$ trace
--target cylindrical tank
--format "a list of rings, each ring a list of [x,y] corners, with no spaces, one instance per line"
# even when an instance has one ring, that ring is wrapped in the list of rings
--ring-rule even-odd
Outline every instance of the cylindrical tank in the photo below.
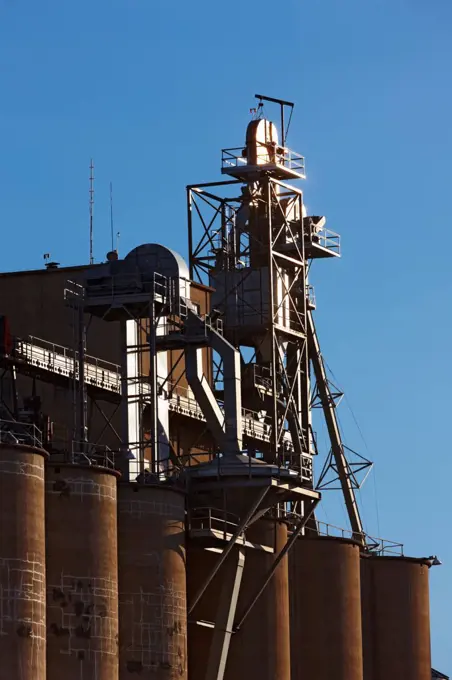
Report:
[[[385,680],[389,678],[403,678],[403,680],[431,680],[428,566],[424,560],[404,557],[362,556],[361,563],[364,668],[364,680]]]
[[[187,677],[187,650],[186,577],[185,554],[185,495],[170,487],[133,483],[120,483],[118,487],[118,539],[120,647],[120,680],[128,680],[135,674],[160,680],[182,680]]]
[[[16,678],[23,680],[46,680],[45,551],[44,486],[44,462],[47,454],[42,450],[27,446],[0,444],[0,680],[12,680]]]
[[[115,472],[103,467],[52,463],[46,469],[46,556],[47,578],[47,680],[118,680],[118,600],[117,577],[117,520],[116,516],[117,476]]]
[[[295,544],[289,556],[291,652],[292,680],[311,678],[318,680],[363,680],[363,673],[360,588],[360,549],[357,543],[345,539],[329,537],[301,537]]]
[[[240,630],[232,634],[226,666],[225,680],[233,680],[244,677],[255,677],[261,680],[290,680],[290,638],[289,619],[288,558],[284,558],[276,570],[271,580],[251,611]],[[287,526],[283,523],[265,519],[257,522],[247,532],[247,540],[258,546],[274,548],[275,552],[266,552],[257,547],[244,547],[245,559],[235,622],[254,596],[268,573],[274,560],[287,541]],[[218,619],[220,601],[225,607],[228,603],[228,593],[222,593],[222,587],[229,588],[232,595],[232,585],[237,564],[237,550],[235,548],[211,583],[193,613],[195,619],[215,623]],[[189,680],[205,680],[206,665],[213,637],[211,628],[191,623],[189,627]],[[194,547],[188,553],[188,566],[189,602],[218,559],[220,554]]]

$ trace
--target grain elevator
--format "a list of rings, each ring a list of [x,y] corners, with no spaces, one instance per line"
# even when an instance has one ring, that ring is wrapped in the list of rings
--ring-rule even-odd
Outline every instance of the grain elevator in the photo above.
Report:
[[[340,236],[326,227],[326,217],[308,214],[304,201],[305,159],[286,145],[293,103],[256,94],[258,102],[240,147],[222,150],[221,180],[186,187],[188,258],[152,241],[138,246],[122,258],[112,250],[103,263],[66,268],[48,262],[46,269],[0,275],[0,680],[134,680],[240,680],[254,675],[262,680],[389,680],[431,680],[428,570],[438,559],[405,556],[401,545],[366,535],[356,499],[359,472],[372,466],[363,456],[353,460],[342,440],[336,412],[340,395],[329,380],[315,323],[316,301],[309,275],[312,261],[340,258]],[[318,521],[316,513],[328,475],[335,477],[350,525],[339,531]],[[312,421],[315,407],[322,414],[331,449],[323,469],[316,469],[317,439]],[[263,103],[277,111],[277,124],[264,117]]]

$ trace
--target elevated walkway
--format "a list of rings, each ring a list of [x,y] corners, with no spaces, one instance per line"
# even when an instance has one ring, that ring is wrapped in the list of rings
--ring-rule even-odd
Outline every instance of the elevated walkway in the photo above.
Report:
[[[55,384],[70,389],[74,381],[79,380],[79,369],[78,354],[71,349],[30,335],[27,339],[14,338],[12,351],[8,353],[2,349],[0,353],[0,363],[3,367],[14,366],[19,374],[31,376],[48,383]],[[115,403],[120,401],[122,392],[121,379],[121,366],[86,354],[84,371],[87,391],[92,397]],[[167,398],[169,410],[187,418],[205,422],[205,417],[199,405],[188,388],[181,385],[167,385]],[[242,408],[242,427],[244,438],[267,443],[271,443],[271,428],[270,419],[254,411]],[[151,388],[145,376],[139,382],[139,392],[145,399]],[[293,450],[290,432],[285,432],[285,444],[288,451]]]

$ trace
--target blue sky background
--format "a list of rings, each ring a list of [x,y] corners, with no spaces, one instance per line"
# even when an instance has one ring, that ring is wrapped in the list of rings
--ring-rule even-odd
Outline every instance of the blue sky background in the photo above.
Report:
[[[2,227],[1,270],[41,268],[45,251],[64,265],[88,262],[88,169],[90,156],[95,160],[95,258],[100,262],[110,248],[109,181],[114,183],[115,229],[121,232],[119,247],[122,255],[141,242],[161,241],[186,255],[185,184],[219,179],[220,148],[241,145],[255,91],[297,102],[288,144],[307,157],[308,178],[304,185],[306,204],[314,214],[327,214],[330,228],[342,234],[343,259],[318,263],[312,270],[318,304],[316,318],[324,353],[347,397],[362,431],[363,439],[345,402],[340,410],[347,443],[375,461],[375,472],[361,492],[364,517],[368,531],[404,542],[409,555],[439,554],[445,565],[431,571],[433,665],[452,673],[450,646],[452,586],[450,396],[451,374],[451,224],[450,220],[452,15],[451,0],[287,0],[275,3],[268,0],[191,0],[0,0],[0,223]],[[344,514],[336,497],[325,502],[322,519],[344,525]]]

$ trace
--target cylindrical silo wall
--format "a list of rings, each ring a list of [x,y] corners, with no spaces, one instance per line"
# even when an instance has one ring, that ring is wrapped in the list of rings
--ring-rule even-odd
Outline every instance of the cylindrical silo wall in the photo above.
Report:
[[[311,538],[301,537],[295,544],[289,556],[291,656],[292,680],[311,678],[318,680],[363,680],[363,672],[360,587],[360,548],[356,543],[338,538],[320,537]]]
[[[224,680],[252,677],[261,680],[290,680],[290,640],[289,617],[288,560],[284,557],[263,593],[257,601],[243,625],[231,638]],[[263,583],[276,557],[287,541],[287,528],[285,524],[271,520],[260,520],[247,531],[247,539],[255,544],[274,548],[276,552],[268,552],[255,548],[244,547],[245,559],[236,615],[236,622]],[[232,585],[237,564],[237,549],[234,549],[226,562],[211,583],[193,613],[195,620],[204,620],[214,623],[218,621],[219,603],[228,604],[221,587],[226,586],[232,594]],[[212,629],[189,623],[189,680],[205,680],[206,665],[213,638]],[[220,555],[198,548],[189,549],[188,564],[189,604],[203,581],[207,577]]]
[[[278,566],[271,580],[251,611],[242,628],[232,637],[228,665],[225,680],[235,680],[240,674],[241,668],[245,668],[246,675],[251,674],[264,680],[290,680],[290,637],[289,604],[288,560],[286,556]],[[287,526],[283,523],[270,520],[262,520],[251,526],[246,535],[251,542],[274,547],[274,554],[252,549],[247,553],[244,573],[238,608],[239,617],[265,579],[275,559],[288,540]]]
[[[45,452],[31,447],[0,444],[0,680],[46,680],[46,670],[45,557],[44,482],[44,466]]]
[[[428,567],[425,561],[401,557],[362,557],[361,563],[363,633],[364,659],[364,680],[387,680],[387,678],[403,678],[403,680],[431,680],[430,636]]]
[[[118,680],[118,621],[116,484],[116,474],[104,468],[83,466],[48,464],[46,472],[46,549],[47,571],[47,680]]]
[[[185,552],[185,499],[183,494],[173,489],[130,483],[118,485],[118,522],[120,653],[120,680],[127,680],[134,677],[151,677],[157,680],[182,680],[187,677],[187,648],[186,577]]]

